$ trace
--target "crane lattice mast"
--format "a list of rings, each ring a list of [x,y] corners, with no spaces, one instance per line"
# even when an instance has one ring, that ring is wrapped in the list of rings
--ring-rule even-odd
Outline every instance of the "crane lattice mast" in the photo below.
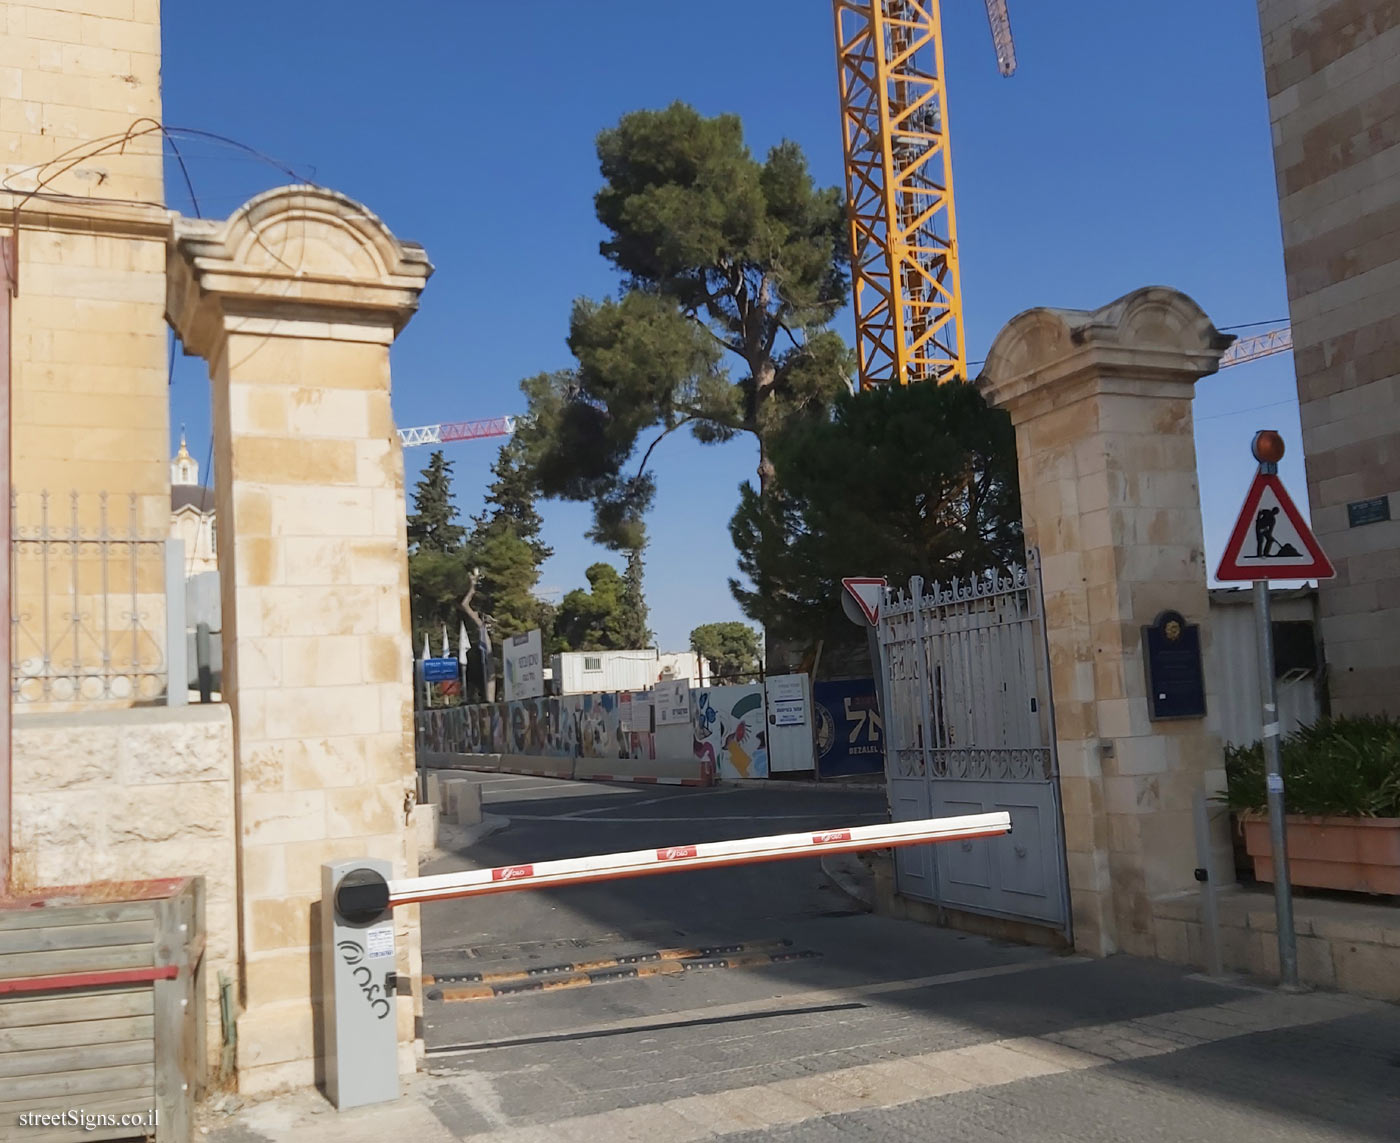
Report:
[[[966,361],[939,0],[833,0],[860,386],[966,378]],[[1006,76],[1015,70],[1015,54],[1004,0],[985,0],[1000,70]]]

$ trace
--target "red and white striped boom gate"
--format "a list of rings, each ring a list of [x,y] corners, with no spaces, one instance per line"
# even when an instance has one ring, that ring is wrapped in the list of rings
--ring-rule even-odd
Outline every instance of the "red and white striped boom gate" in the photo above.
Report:
[[[343,916],[351,918],[376,916],[397,906],[515,891],[548,888],[667,873],[848,852],[998,836],[1011,832],[1010,816],[1005,811],[985,814],[902,822],[657,848],[403,879],[348,879],[338,888],[336,904]]]
[[[326,1052],[326,1092],[338,1110],[398,1098],[397,1034],[392,999],[402,988],[395,966],[393,910],[396,906],[742,864],[1005,835],[1012,829],[1008,812],[991,813],[666,847],[404,879],[390,879],[390,862],[363,858],[322,865],[321,937],[323,993],[321,1019]]]

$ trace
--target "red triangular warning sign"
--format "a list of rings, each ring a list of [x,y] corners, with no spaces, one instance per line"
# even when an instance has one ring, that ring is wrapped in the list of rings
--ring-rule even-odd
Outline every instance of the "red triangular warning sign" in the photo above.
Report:
[[[842,580],[843,587],[854,599],[861,612],[872,626],[878,623],[880,605],[887,585],[884,578],[871,578],[849,577]]]
[[[1225,547],[1216,577],[1220,582],[1265,580],[1324,579],[1335,576],[1333,567],[1276,474],[1257,473],[1247,494],[1239,517]]]

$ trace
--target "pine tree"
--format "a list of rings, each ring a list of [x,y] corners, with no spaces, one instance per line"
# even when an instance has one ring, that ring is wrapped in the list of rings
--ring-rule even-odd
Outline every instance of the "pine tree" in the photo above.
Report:
[[[408,541],[413,552],[451,552],[461,548],[466,532],[464,527],[454,523],[459,513],[452,499],[452,462],[445,461],[442,451],[434,451],[414,493],[414,512],[409,515],[407,521]]]
[[[627,564],[623,577],[623,606],[621,621],[624,639],[628,648],[644,648],[651,645],[652,635],[648,628],[649,611],[645,601],[643,582],[644,573],[643,548],[639,546],[629,550]]]
[[[527,461],[524,448],[518,439],[513,439],[501,447],[491,470],[495,479],[489,487],[486,502],[489,508],[473,520],[475,531],[480,534],[494,527],[497,531],[507,524],[515,536],[529,544],[537,567],[551,557],[554,550],[539,539],[543,523],[536,507],[536,491],[534,475]]]

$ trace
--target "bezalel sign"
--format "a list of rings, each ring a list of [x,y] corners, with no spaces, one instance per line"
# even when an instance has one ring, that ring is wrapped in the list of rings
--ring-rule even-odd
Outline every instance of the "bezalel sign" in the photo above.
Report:
[[[504,698],[509,701],[542,697],[544,693],[543,661],[541,633],[538,628],[509,638],[503,646]]]

